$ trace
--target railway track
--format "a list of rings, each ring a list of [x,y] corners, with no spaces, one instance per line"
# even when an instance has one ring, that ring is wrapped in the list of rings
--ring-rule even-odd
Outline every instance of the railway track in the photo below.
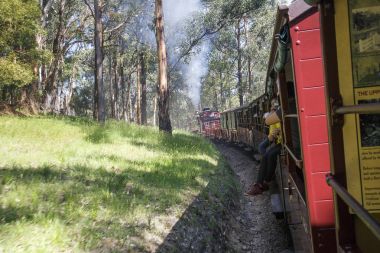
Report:
[[[244,193],[253,181],[257,174],[256,163],[247,152],[240,148],[221,142],[214,142],[220,152],[226,159],[231,168],[235,173],[241,186],[239,193],[239,206],[235,216],[230,219],[231,228],[228,233],[229,245],[235,252],[290,252],[290,237],[284,220],[277,220],[272,213],[271,201],[269,191],[262,195],[253,197],[245,196]]]

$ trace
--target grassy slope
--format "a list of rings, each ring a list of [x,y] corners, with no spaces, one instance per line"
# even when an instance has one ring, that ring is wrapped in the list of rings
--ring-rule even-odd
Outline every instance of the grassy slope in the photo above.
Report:
[[[155,129],[112,122],[102,129],[92,122],[77,119],[29,118],[0,117],[0,252],[60,252],[64,251],[75,252],[98,250],[127,251],[133,249],[152,250],[159,244],[189,204],[206,186],[211,178],[216,178],[226,185],[233,187],[233,182],[225,165],[212,145],[201,138],[180,132],[175,133],[173,137],[161,135]]]

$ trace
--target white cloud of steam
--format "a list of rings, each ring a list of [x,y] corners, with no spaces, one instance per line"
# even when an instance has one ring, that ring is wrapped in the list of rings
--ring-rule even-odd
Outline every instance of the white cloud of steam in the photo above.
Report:
[[[164,13],[165,21],[169,26],[174,27],[179,23],[183,21],[195,12],[201,10],[202,6],[201,5],[200,0],[164,0]]]
[[[194,105],[194,106],[198,107],[200,103],[201,80],[207,73],[208,68],[208,64],[207,55],[209,51],[209,44],[206,42],[202,44],[201,51],[197,54],[192,56],[189,65],[185,66],[185,77],[189,90],[189,95]]]
[[[195,13],[204,10],[200,0],[164,0],[164,15],[166,26],[166,37],[170,45],[176,47],[177,39],[181,38],[181,34],[179,34],[183,27],[184,22]],[[207,73],[208,67],[207,55],[209,51],[209,42],[205,41],[202,45],[200,52],[192,56],[188,65],[183,65],[182,69],[185,74],[185,81],[188,87],[189,95],[193,102],[194,106],[198,106],[200,101],[201,78]],[[177,52],[168,52],[175,55]]]

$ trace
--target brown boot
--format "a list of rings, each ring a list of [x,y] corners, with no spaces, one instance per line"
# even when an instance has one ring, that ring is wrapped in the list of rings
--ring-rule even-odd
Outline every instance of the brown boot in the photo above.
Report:
[[[252,196],[259,195],[263,193],[263,188],[261,184],[257,183],[253,185],[252,185],[248,191],[244,193],[246,194],[244,195]]]
[[[261,186],[262,190],[265,191],[269,190],[269,183],[265,181],[264,181],[262,185]]]

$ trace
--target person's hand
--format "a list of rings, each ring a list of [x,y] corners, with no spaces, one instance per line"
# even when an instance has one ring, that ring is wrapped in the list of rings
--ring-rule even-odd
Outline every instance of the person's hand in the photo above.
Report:
[[[281,130],[278,128],[273,131],[273,136],[276,137],[280,134]]]
[[[274,138],[273,134],[269,135],[268,134],[268,139],[270,142],[274,142],[273,141],[275,137]]]

